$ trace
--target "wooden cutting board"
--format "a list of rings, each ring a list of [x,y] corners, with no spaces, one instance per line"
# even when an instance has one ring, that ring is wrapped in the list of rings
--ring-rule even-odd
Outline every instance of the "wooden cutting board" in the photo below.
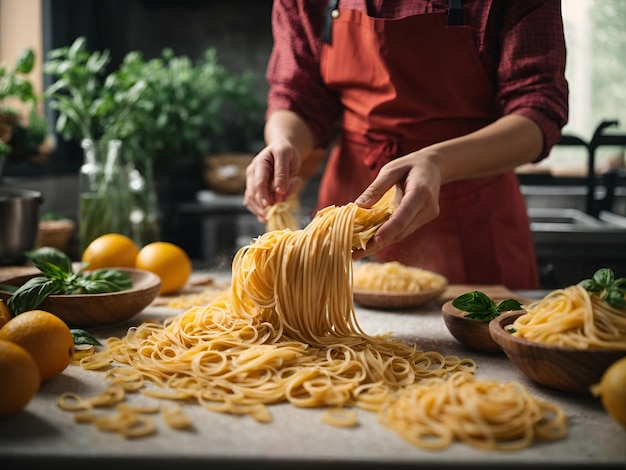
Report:
[[[493,299],[498,299],[513,298],[518,300],[523,303],[529,303],[530,299],[520,296],[506,287],[501,285],[478,285],[456,284],[450,284],[441,297],[441,301],[444,302],[455,298],[462,294],[476,290],[482,292]]]

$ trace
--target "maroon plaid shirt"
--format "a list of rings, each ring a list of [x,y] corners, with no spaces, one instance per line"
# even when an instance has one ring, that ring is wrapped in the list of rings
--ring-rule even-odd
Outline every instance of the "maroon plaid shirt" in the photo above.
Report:
[[[564,74],[566,56],[560,0],[463,0],[464,23],[471,28],[473,39],[484,67],[496,91],[497,102],[502,114],[517,114],[530,118],[538,124],[543,131],[545,142],[543,158],[560,138],[562,127],[567,123],[568,107],[568,87]],[[318,145],[325,146],[333,135],[336,123],[341,114],[341,106],[334,94],[324,87],[320,75],[321,30],[326,0],[274,0],[272,17],[274,44],[266,75],[270,88],[268,98],[268,114],[277,109],[293,110],[305,118],[313,131]],[[411,15],[447,11],[449,0],[342,0],[339,7],[366,11],[371,17],[398,18]],[[419,49],[428,44],[415,44],[415,53],[419,55]]]

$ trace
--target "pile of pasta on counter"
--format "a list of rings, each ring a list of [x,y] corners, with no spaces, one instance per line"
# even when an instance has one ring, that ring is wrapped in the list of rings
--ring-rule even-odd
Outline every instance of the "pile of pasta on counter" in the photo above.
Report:
[[[539,439],[558,439],[567,434],[567,422],[561,408],[533,397],[518,383],[505,384],[475,379],[476,362],[470,359],[421,350],[419,346],[395,338],[389,333],[370,337],[358,323],[352,296],[352,249],[364,247],[393,212],[391,192],[369,210],[352,203],[321,209],[306,227],[297,230],[285,229],[268,231],[238,251],[233,260],[231,286],[204,306],[194,306],[162,322],[145,322],[128,330],[124,337],[106,339],[106,348],[80,360],[82,368],[105,371],[110,388],[114,388],[118,397],[135,392],[159,400],[194,400],[206,410],[249,416],[261,422],[272,422],[271,405],[286,402],[298,407],[323,408],[322,419],[330,425],[350,427],[358,424],[358,409],[376,413],[381,424],[418,447],[443,449],[456,440],[484,449],[507,450],[524,448]],[[73,402],[83,403],[81,397],[71,396]]]

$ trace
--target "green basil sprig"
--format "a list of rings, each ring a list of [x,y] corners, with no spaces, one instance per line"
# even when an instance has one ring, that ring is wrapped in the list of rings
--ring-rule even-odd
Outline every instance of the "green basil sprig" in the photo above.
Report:
[[[83,272],[86,264],[77,272],[73,272],[71,259],[64,252],[52,247],[43,247],[36,250],[27,252],[26,255],[41,272],[41,276],[33,277],[16,289],[6,303],[13,315],[35,309],[50,295],[90,294],[122,291],[132,287],[132,280],[124,273],[116,269],[106,268],[96,270],[89,272]]]
[[[465,317],[484,322],[487,322],[497,317],[501,312],[506,311],[521,310],[521,303],[513,298],[506,299],[496,304],[491,298],[484,293],[476,290],[461,295],[457,297],[452,301],[452,305],[458,309],[467,313]]]
[[[601,268],[595,272],[592,278],[580,281],[579,284],[587,290],[592,295],[597,297],[614,307],[622,309],[626,308],[626,278],[615,278],[614,273],[610,268]]]
[[[85,330],[76,328],[77,329],[70,329],[75,345],[88,344],[88,345],[101,346],[101,342],[96,339],[95,337]]]

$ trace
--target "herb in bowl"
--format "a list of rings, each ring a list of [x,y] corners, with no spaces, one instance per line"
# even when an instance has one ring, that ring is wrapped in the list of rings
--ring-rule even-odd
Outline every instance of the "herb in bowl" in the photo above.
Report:
[[[598,297],[613,307],[621,309],[626,308],[626,278],[615,278],[614,272],[609,268],[603,268],[596,271],[591,279],[582,280],[579,284],[587,290],[592,295]]]
[[[124,273],[118,270],[110,268],[103,268],[88,272],[82,271],[88,265],[84,264],[78,272],[74,272],[71,259],[64,252],[52,247],[43,247],[36,250],[30,251],[25,254],[43,274],[32,278],[16,289],[12,286],[1,286],[6,290],[10,289],[13,293],[6,303],[14,316],[25,311],[36,309],[48,295],[92,294],[116,292],[132,288],[132,280]]]
[[[505,299],[498,303],[496,303],[487,295],[480,291],[471,291],[455,298],[452,302],[453,306],[461,311],[468,312],[465,317],[484,322],[488,322],[497,317],[501,312],[518,310],[522,309],[521,303],[513,298]]]

